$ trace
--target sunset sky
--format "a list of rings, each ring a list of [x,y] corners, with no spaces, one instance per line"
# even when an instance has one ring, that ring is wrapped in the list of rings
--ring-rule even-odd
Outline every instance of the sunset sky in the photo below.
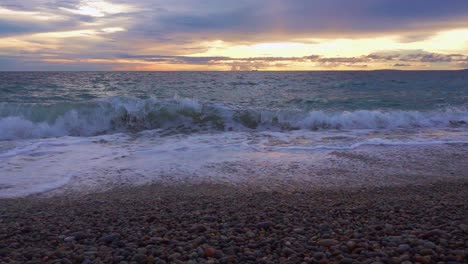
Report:
[[[212,0],[0,0],[0,70],[247,70],[353,70],[398,69],[404,70],[457,69],[468,68],[468,0],[238,0],[234,1]]]

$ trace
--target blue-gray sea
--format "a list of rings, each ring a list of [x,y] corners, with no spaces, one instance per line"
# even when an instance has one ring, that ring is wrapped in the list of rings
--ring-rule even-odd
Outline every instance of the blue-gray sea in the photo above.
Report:
[[[234,180],[236,173],[210,169],[221,163],[244,161],[271,156],[266,162],[272,162],[282,155],[302,155],[307,158],[331,150],[347,150],[369,145],[381,146],[394,145],[436,145],[468,143],[468,71],[360,71],[354,72],[0,72],[0,197],[20,196],[61,187],[74,180],[93,187],[96,183],[93,174],[106,174],[109,179],[139,177],[152,180],[178,174],[196,178],[200,175],[223,175],[223,179]]]

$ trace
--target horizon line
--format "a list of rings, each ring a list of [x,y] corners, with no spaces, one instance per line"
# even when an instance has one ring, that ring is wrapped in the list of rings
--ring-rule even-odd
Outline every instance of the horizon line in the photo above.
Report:
[[[429,72],[434,71],[467,71],[468,68],[461,69],[401,69],[389,69],[357,70],[303,70],[241,70],[237,71],[227,70],[0,70],[1,73],[8,72],[362,72],[385,71],[394,71],[411,72],[418,71],[422,72],[425,71]]]

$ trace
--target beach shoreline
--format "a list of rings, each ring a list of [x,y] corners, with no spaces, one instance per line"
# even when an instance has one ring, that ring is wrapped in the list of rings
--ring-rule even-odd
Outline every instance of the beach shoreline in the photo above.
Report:
[[[467,258],[467,207],[464,201],[468,200],[468,180],[462,178],[449,181],[440,181],[402,186],[372,187],[328,187],[265,191],[258,188],[245,188],[219,184],[196,184],[129,186],[79,196],[69,195],[40,198],[36,196],[0,200],[0,262],[13,263],[17,262],[98,263],[214,263],[364,263],[376,261],[387,263],[403,263],[407,261],[425,263],[449,262],[462,264]]]
[[[237,154],[237,158],[223,158],[222,153],[208,160],[199,159],[195,161],[184,159],[159,160],[161,154],[146,155],[144,160],[139,160],[135,157],[128,157],[128,161],[122,160],[116,164],[99,162],[96,166],[84,167],[75,162],[60,164],[65,167],[72,166],[73,169],[62,175],[59,170],[55,170],[57,163],[52,162],[48,169],[54,173],[54,177],[38,172],[27,174],[24,179],[1,186],[0,198],[30,197],[78,196],[98,192],[103,192],[117,188],[155,184],[170,186],[206,184],[224,185],[239,189],[268,191],[283,190],[290,191],[313,188],[330,188],[353,187],[358,188],[396,186],[404,186],[418,184],[430,184],[434,182],[448,182],[467,179],[465,160],[468,150],[465,143],[450,144],[415,145],[386,145],[364,146],[348,150],[328,150],[312,151],[304,150],[279,152],[270,150],[249,152]],[[39,183],[26,181],[27,177],[42,179]],[[66,179],[62,183],[53,179]],[[150,164],[148,169],[144,164]],[[71,151],[70,156],[76,155]]]

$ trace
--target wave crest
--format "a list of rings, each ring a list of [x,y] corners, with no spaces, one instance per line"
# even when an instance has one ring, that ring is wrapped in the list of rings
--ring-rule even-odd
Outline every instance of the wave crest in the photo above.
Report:
[[[0,140],[6,140],[24,138],[37,138],[67,136],[90,136],[120,132],[136,132],[153,129],[161,129],[169,133],[189,133],[201,131],[228,131],[271,130],[275,131],[305,129],[315,130],[326,129],[379,129],[431,127],[466,126],[468,122],[468,112],[466,107],[439,109],[432,111],[396,111],[372,110],[344,111],[316,111],[306,112],[282,110],[268,110],[240,109],[235,107],[219,104],[201,103],[193,99],[179,98],[168,100],[117,97],[81,103],[36,104],[0,103]]]

